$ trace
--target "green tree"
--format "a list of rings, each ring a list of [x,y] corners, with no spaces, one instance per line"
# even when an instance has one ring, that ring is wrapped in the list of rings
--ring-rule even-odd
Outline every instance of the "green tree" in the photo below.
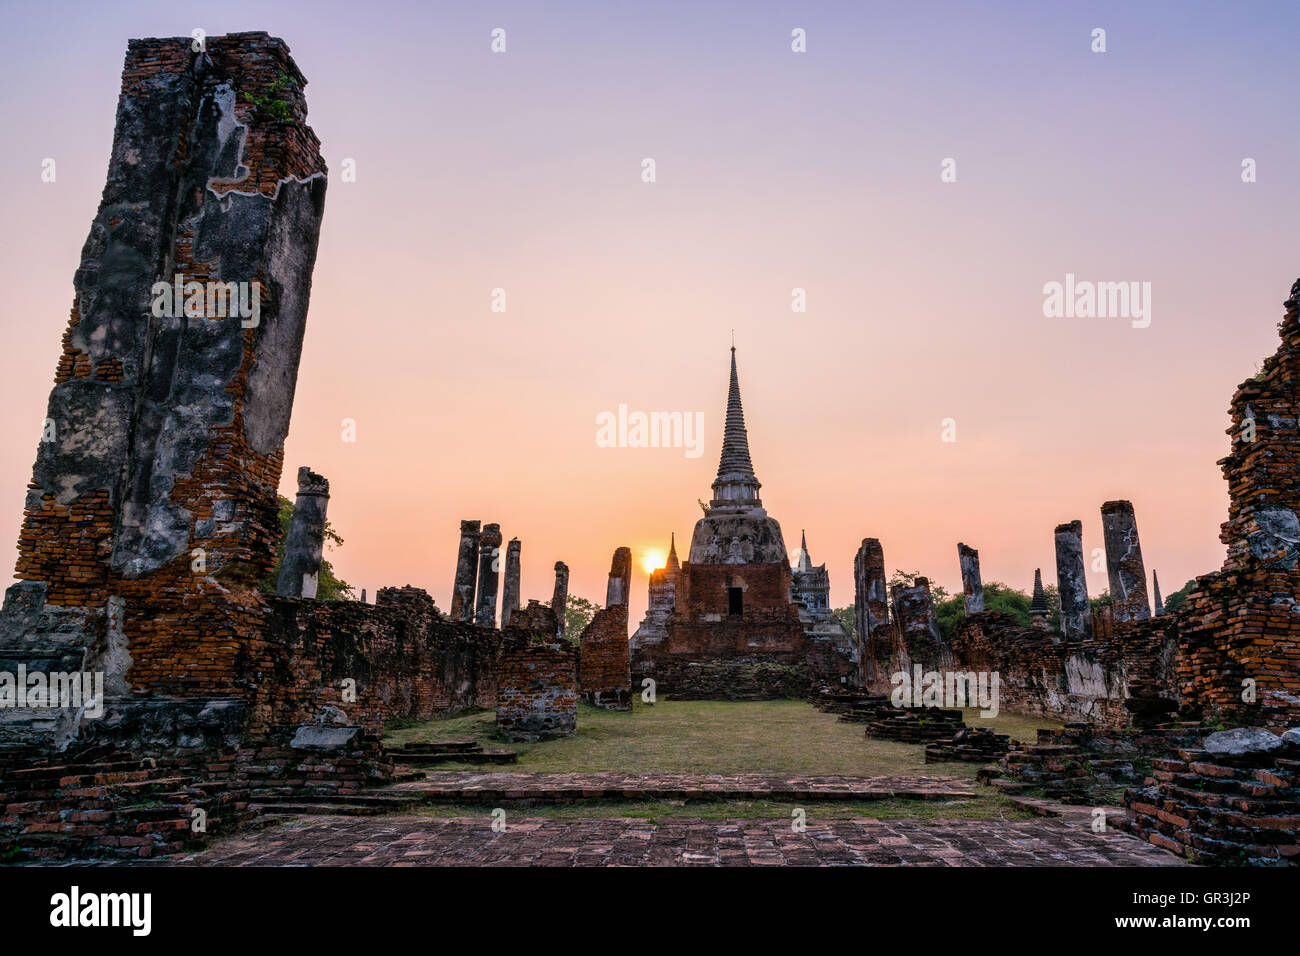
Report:
[[[983,584],[985,610],[999,612],[1010,616],[1023,626],[1029,626],[1031,622],[1029,609],[1032,602],[1030,595],[999,582],[994,581]],[[936,613],[941,633],[945,639],[951,639],[965,614],[964,595],[957,595],[936,603]],[[1059,628],[1059,602],[1055,586],[1044,585],[1049,607],[1049,624]]]
[[[1113,604],[1113,600],[1108,589],[1104,589],[1097,597],[1089,599],[1091,609],[1094,613],[1098,613],[1102,608]]]
[[[570,594],[566,598],[565,617],[565,630],[564,635],[566,640],[576,643],[582,632],[594,617],[595,613],[601,610],[601,606],[584,598]]]
[[[856,612],[853,606],[836,609],[832,609],[832,613],[842,626],[847,634],[852,638],[856,638]]]
[[[1197,580],[1193,579],[1188,581],[1181,589],[1165,597],[1163,604],[1165,613],[1171,613],[1181,607],[1186,601],[1189,594],[1194,588]]]
[[[278,517],[280,532],[276,547],[276,560],[269,574],[259,585],[261,592],[274,596],[284,555],[285,545],[293,509],[293,501],[280,495]],[[323,557],[318,579],[317,601],[354,600],[354,588],[334,574],[331,562]],[[330,550],[342,546],[344,542],[327,518],[324,533],[325,549]]]
[[[1048,617],[1048,623],[1053,631],[1061,631],[1061,621],[1060,598],[1058,584],[1044,584],[1044,590],[1049,610]]]

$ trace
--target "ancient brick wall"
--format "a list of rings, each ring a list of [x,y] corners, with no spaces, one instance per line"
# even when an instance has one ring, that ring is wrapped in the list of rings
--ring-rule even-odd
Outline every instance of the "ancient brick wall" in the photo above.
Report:
[[[415,588],[380,589],[375,606],[348,601],[324,602],[275,598],[267,632],[272,679],[260,681],[250,730],[254,732],[290,727],[309,721],[325,706],[339,707],[353,724],[376,731],[395,718],[429,718],[475,707],[495,707],[497,696],[497,665],[502,643],[502,632],[440,617],[427,593]],[[354,681],[355,700],[344,699],[344,681]]]
[[[618,710],[631,709],[631,692],[630,655],[628,633],[628,608],[625,603],[597,611],[580,636],[578,664],[578,686],[582,698],[593,705]]]
[[[1152,619],[1122,630],[1111,639],[1087,638],[1067,643],[1051,633],[1019,625],[1014,619],[998,612],[986,611],[967,617],[959,626],[952,640],[952,656],[960,670],[998,672],[1001,709],[1070,721],[1086,720],[1100,726],[1117,728],[1129,726],[1136,714],[1156,716],[1174,709],[1168,696],[1174,693],[1173,663],[1177,642],[1176,630],[1169,619]],[[1134,687],[1141,687],[1149,706],[1136,705],[1130,700]]]
[[[670,660],[663,662],[655,669],[656,693],[662,689],[675,700],[753,700],[798,699],[806,696],[813,681],[813,674],[805,663],[782,663],[764,658],[732,658],[719,660]],[[634,689],[642,689],[638,682]]]
[[[499,659],[497,674],[498,682],[496,724],[498,734],[513,741],[531,741],[573,735],[576,731],[577,700],[578,692],[575,655],[563,645],[543,643],[511,628],[508,642]]]
[[[208,38],[206,52],[193,52],[188,39],[132,40],[128,47],[107,182],[75,279],[75,298],[47,411],[52,437],[40,443],[26,504],[14,585],[0,614],[0,658],[21,659],[35,647],[58,646],[87,670],[105,670],[110,695],[130,690],[189,696],[247,695],[265,649],[262,633],[271,613],[255,586],[272,565],[283,442],[288,428],[325,192],[324,166],[317,139],[305,122],[304,82],[283,41],[258,32]],[[153,288],[181,274],[186,282],[258,283],[257,316],[242,317],[205,296],[167,315],[177,302]]]
[[[1300,511],[1300,279],[1291,287],[1280,329],[1281,345],[1257,377],[1241,383],[1230,404],[1230,454],[1219,462],[1229,486],[1229,513],[1220,535],[1228,551],[1222,571],[1198,578],[1197,585],[1177,614],[1183,647],[1177,669],[1184,706],[1200,710],[1207,717],[1283,730],[1300,722]]]
[[[741,588],[744,612],[747,616],[751,610],[780,609],[789,606],[792,577],[790,566],[782,562],[767,564],[731,565],[699,565],[685,564],[676,599],[676,607],[689,617],[713,616],[730,616],[728,588]]]
[[[1123,803],[1130,813],[1119,821],[1120,827],[1142,839],[1201,864],[1221,866],[1240,865],[1300,865],[1300,745],[1288,744],[1272,753],[1217,754],[1186,745],[1170,756],[1152,761],[1153,777],[1146,786],[1126,790]]]

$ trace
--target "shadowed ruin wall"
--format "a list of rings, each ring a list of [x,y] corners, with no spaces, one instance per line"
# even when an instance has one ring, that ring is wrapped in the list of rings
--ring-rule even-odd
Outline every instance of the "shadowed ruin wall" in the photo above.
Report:
[[[0,664],[51,656],[106,673],[110,695],[133,690],[185,696],[247,695],[254,662],[266,654],[262,633],[271,612],[255,586],[272,565],[282,447],[288,429],[325,193],[325,165],[305,117],[304,80],[283,41],[256,32],[208,38],[206,52],[193,52],[188,39],[134,40],[128,46],[106,186],[74,279],[74,300],[26,502],[16,572],[0,622]],[[171,316],[172,297],[153,289],[181,274],[186,282],[258,283],[259,312],[245,318],[206,296]]]
[[[1067,643],[1054,633],[1023,626],[1006,614],[987,610],[967,617],[958,627],[952,641],[952,656],[960,670],[999,673],[999,707],[1010,711],[1056,718],[1066,722],[1084,720],[1109,728],[1128,727],[1135,718],[1160,717],[1175,708],[1169,697],[1174,686],[1173,664],[1177,649],[1177,630],[1169,619],[1153,619],[1116,634],[1112,639],[1087,638]]]
[[[573,735],[576,731],[578,687],[576,662],[574,652],[562,644],[545,643],[511,627],[506,638],[506,645],[498,664],[499,691],[496,716],[496,729],[499,735],[511,741],[533,741]]]
[[[627,710],[631,708],[631,688],[628,631],[628,606],[624,604],[599,610],[580,635],[579,669],[579,686],[583,699],[589,703],[609,709]]]
[[[1230,404],[1230,454],[1219,462],[1229,487],[1230,508],[1220,536],[1228,551],[1222,571],[1200,577],[1178,614],[1183,650],[1177,670],[1184,703],[1214,718],[1282,730],[1300,723],[1300,522],[1300,279],[1292,285],[1279,330],[1281,345],[1256,377],[1240,384]]]
[[[440,617],[430,596],[419,588],[381,588],[375,606],[351,601],[325,602],[275,598],[267,635],[272,663],[272,679],[259,684],[254,723],[269,728],[291,727],[309,721],[327,705],[341,709],[351,723],[378,732],[387,721],[403,718],[431,718],[475,707],[494,707],[497,702],[496,668],[501,652],[502,632]],[[344,698],[344,681],[355,681],[355,702]]]

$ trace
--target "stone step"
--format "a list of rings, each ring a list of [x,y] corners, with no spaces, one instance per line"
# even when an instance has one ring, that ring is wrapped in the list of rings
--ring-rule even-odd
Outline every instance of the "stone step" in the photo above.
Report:
[[[717,775],[592,773],[485,773],[430,771],[425,782],[392,785],[383,792],[407,795],[431,802],[480,804],[485,802],[570,803],[597,801],[696,800],[706,801],[741,800],[819,802],[871,801],[890,799],[925,800],[965,799],[975,796],[968,781],[942,777],[868,778],[747,774]]]
[[[482,747],[476,740],[462,740],[431,742],[414,742],[391,748],[387,748],[390,754],[438,753],[455,752],[481,751]]]
[[[368,816],[378,816],[390,811],[385,807],[334,803],[299,803],[278,802],[270,804],[255,804],[251,806],[264,815],[286,816],[309,815]]]
[[[300,794],[269,794],[258,797],[253,805],[272,806],[307,804],[344,805],[375,808],[382,812],[395,811],[408,809],[419,803],[418,796],[388,792],[381,793],[304,795]]]
[[[466,751],[462,752],[436,753],[391,753],[390,755],[395,763],[417,767],[449,763],[494,764],[512,764],[517,762],[518,756],[514,751]]]

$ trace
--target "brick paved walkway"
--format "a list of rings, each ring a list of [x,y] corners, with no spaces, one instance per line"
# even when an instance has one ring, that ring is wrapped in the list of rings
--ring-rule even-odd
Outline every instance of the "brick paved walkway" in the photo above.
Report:
[[[506,800],[529,800],[570,803],[579,800],[620,799],[643,800],[705,798],[716,799],[817,800],[868,800],[892,798],[933,800],[975,797],[970,781],[941,776],[859,777],[829,775],[614,773],[555,773],[428,771],[425,779],[393,785],[383,792],[418,791],[421,798],[451,802]]]
[[[452,865],[456,866],[903,865],[936,866],[1182,866],[1182,859],[1115,830],[1093,834],[1084,818],[1017,821],[964,820],[944,821],[856,819],[809,823],[804,834],[792,832],[791,821],[715,821],[675,819],[657,823],[625,819],[548,820],[510,816],[505,833],[493,833],[487,812],[482,817],[445,819],[405,815],[366,818],[318,817],[291,820],[280,827],[224,838],[204,851],[159,862],[166,865],[363,866]]]

